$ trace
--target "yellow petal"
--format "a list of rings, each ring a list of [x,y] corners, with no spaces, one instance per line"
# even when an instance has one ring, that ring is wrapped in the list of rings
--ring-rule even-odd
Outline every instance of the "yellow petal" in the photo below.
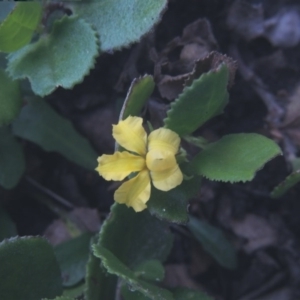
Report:
[[[114,195],[114,198],[116,202],[125,204],[129,207],[134,207],[132,208],[137,212],[144,210],[147,206],[144,204],[149,200],[150,196],[151,188],[149,172],[146,170],[142,170],[138,175],[131,179],[123,183],[116,191]]]
[[[148,151],[155,150],[159,150],[168,151],[174,154],[176,154],[178,150],[180,142],[180,138],[179,138],[178,134],[169,129],[164,128],[160,128],[151,132],[148,138]]]
[[[145,155],[146,151],[146,147],[147,135],[142,125],[143,119],[139,117],[134,117],[130,116],[124,120],[120,121],[117,125],[113,125],[113,136],[120,145],[127,150],[137,153],[141,155]]]
[[[147,168],[151,171],[159,172],[168,169],[173,168],[177,163],[174,154],[168,151],[151,150],[147,153],[146,160]]]
[[[140,156],[135,155],[125,151],[123,152],[116,152],[112,155],[104,155],[100,156],[97,160],[99,164],[96,169],[103,178],[107,180],[122,180],[130,174],[130,173],[139,171],[145,168],[145,159]]]
[[[156,171],[150,172],[150,173],[152,180],[154,186],[158,189],[164,191],[168,191],[174,188],[182,183],[183,177],[182,173],[178,165],[176,164],[175,166],[169,169],[165,170],[161,172],[154,172]]]

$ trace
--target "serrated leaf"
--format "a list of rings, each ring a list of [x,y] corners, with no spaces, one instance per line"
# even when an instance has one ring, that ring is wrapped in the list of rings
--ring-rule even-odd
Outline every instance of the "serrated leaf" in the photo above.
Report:
[[[167,0],[145,0],[137,2],[136,0],[94,0],[81,3],[72,4],[74,12],[94,26],[98,32],[100,40],[100,47],[102,51],[108,51],[122,48],[140,40],[142,36],[148,32],[160,20],[161,15],[167,4]]]
[[[206,222],[191,216],[189,222],[187,226],[206,251],[222,266],[229,269],[233,269],[236,267],[237,261],[235,250],[219,229],[212,226]]]
[[[16,4],[13,10],[7,17],[0,26],[0,51],[7,52],[12,52],[17,50],[29,43],[31,39],[33,34],[37,27],[40,21],[42,14],[42,5],[38,2],[27,2],[25,3],[21,2]]]
[[[275,187],[271,193],[271,197],[274,198],[278,198],[282,196],[290,189],[295,185],[300,182],[300,170],[297,170],[286,177],[284,181],[279,184],[279,185]]]
[[[165,223],[150,215],[147,210],[139,213],[134,212],[132,208],[127,208],[126,206],[115,203],[112,207],[110,216],[102,226],[98,243],[95,247],[100,246],[104,247],[113,253],[121,262],[130,267],[135,267],[147,260],[156,259],[160,261],[164,261],[172,248],[173,237],[166,223]]]
[[[149,212],[154,215],[160,219],[180,224],[184,224],[188,222],[188,214],[187,212],[188,200],[192,197],[199,191],[201,182],[201,177],[196,176],[189,180],[184,180],[182,184],[171,190],[167,192],[161,191],[156,189],[152,187],[150,199],[147,204]]]
[[[100,258],[103,265],[108,271],[109,273],[117,275],[121,278],[130,286],[132,290],[136,290],[142,293],[151,299],[162,300],[173,300],[173,296],[169,291],[148,283],[144,281],[137,278],[133,272],[114,255],[110,251],[103,247],[97,245],[94,249],[94,255]]]
[[[152,299],[142,294],[141,292],[137,291],[132,291],[131,287],[130,287],[125,283],[124,283],[121,288],[121,294],[124,299],[125,300],[150,300]]]
[[[57,260],[60,266],[60,269],[62,274],[63,286],[68,287],[72,286],[76,284],[84,278],[85,274],[86,265],[88,260],[89,254],[89,247],[90,243],[91,235],[90,233],[85,233],[78,237],[65,242],[55,247],[54,250]]]
[[[212,300],[214,299],[210,297],[204,293],[199,291],[194,290],[187,288],[177,288],[173,291],[174,293],[174,300]]]
[[[183,92],[179,96],[171,105],[170,109],[167,113],[167,117],[164,121],[165,123],[165,127],[177,132],[180,136],[189,135],[211,118],[223,112],[224,107],[228,104],[228,96],[227,87],[229,76],[229,72],[226,65],[221,65],[217,70],[202,74],[198,79],[195,79],[191,85],[184,88]]]
[[[12,238],[8,240],[4,240],[0,245],[0,259],[1,263],[0,274],[1,278],[0,287],[0,291],[1,299],[20,300],[39,300],[43,298],[52,298],[62,294],[62,288],[59,267],[54,254],[52,247],[45,239],[38,237],[23,237],[21,238]]]
[[[20,111],[22,104],[22,100],[20,91],[19,82],[11,80],[8,76],[4,70],[0,69],[0,92],[1,90],[0,97],[0,126],[9,123],[17,116]]]
[[[20,144],[16,140],[9,130],[6,128],[1,128],[0,131],[0,185],[7,189],[11,189],[17,185],[25,170],[25,160],[22,148]]]
[[[70,121],[60,116],[42,99],[32,99],[22,110],[19,116],[13,123],[13,131],[15,135],[33,142],[37,144],[47,151],[54,151],[60,153],[68,159],[90,170],[94,170],[97,164],[97,154],[86,139],[77,133]]]
[[[256,172],[263,167],[263,165],[273,158],[281,153],[281,151],[277,144],[271,140],[259,134],[252,133],[250,134],[233,134],[225,136],[218,141],[209,145],[194,158],[191,162],[191,167],[196,174],[202,175],[211,180],[230,182],[247,181],[252,180]]]
[[[12,220],[8,213],[0,206],[0,243],[3,239],[12,237],[14,236],[17,236],[17,229],[15,224]]]
[[[147,260],[142,263],[135,268],[134,269],[134,274],[138,277],[146,280],[155,281],[162,281],[165,275],[164,268],[160,261],[156,260]]]
[[[109,274],[101,264],[101,262],[99,258],[95,256],[91,253],[87,264],[86,277],[86,283],[85,300],[90,300],[111,299],[115,299],[115,295],[117,288],[117,276]]]
[[[137,116],[140,112],[145,103],[153,92],[155,85],[152,75],[147,75],[133,80],[129,89],[121,111],[119,120],[123,120],[130,116]]]
[[[88,23],[83,20],[76,17],[65,17],[60,20],[55,22],[52,30],[50,34],[42,36],[36,43],[28,45],[17,52],[9,55],[8,70],[13,79],[17,79],[28,78],[35,94],[42,96],[48,95],[58,87],[60,86],[66,89],[70,89],[76,84],[82,81],[84,77],[94,65],[96,56],[98,55],[98,47],[96,33]]]

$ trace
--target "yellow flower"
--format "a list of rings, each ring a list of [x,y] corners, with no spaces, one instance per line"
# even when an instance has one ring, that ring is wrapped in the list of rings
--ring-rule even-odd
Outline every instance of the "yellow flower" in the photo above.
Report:
[[[175,157],[179,147],[180,139],[176,133],[166,128],[162,128],[152,131],[147,138],[147,134],[142,125],[142,118],[129,116],[128,118],[113,126],[113,136],[118,143],[128,151],[116,152],[112,155],[103,155],[97,159],[99,164],[96,169],[103,178],[107,180],[122,180],[132,173],[138,172],[136,176],[123,183],[115,192],[114,197],[116,202],[125,204],[129,207],[133,207],[136,212],[142,211],[147,207],[146,204],[150,197],[151,189],[151,181],[156,188],[163,191],[167,191],[174,188],[182,182],[183,176]]]

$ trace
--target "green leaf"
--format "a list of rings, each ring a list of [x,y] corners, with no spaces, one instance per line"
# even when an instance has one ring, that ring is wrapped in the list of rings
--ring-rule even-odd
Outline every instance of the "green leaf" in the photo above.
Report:
[[[227,86],[229,78],[229,72],[227,66],[223,64],[216,70],[205,73],[193,81],[191,85],[184,88],[183,92],[179,96],[171,105],[170,109],[167,113],[167,117],[164,121],[165,123],[165,127],[177,132],[180,136],[189,135],[211,118],[223,112],[224,107],[228,104],[228,97]]]
[[[167,4],[167,0],[145,0],[141,1],[131,0],[91,0],[80,3],[73,3],[74,12],[94,26],[98,32],[100,39],[100,47],[102,51],[106,51],[118,49],[129,46],[132,43],[139,41],[143,35],[147,33],[156,23],[160,21],[161,15]]]
[[[25,3],[21,2],[16,4],[15,8],[13,10],[7,17],[0,26],[0,51],[7,52],[12,52],[17,50],[29,43],[31,39],[33,34],[37,27],[40,21],[42,14],[42,5],[38,2],[27,2]]]
[[[47,151],[54,151],[60,153],[68,159],[90,170],[94,170],[97,164],[97,154],[86,139],[77,133],[70,121],[60,116],[42,99],[32,99],[22,110],[18,118],[13,123],[13,130],[14,134],[20,137],[31,141],[37,144]]]
[[[65,296],[61,296],[57,297],[53,299],[47,299],[43,298],[42,300],[74,300],[74,298],[72,298]]]
[[[189,222],[187,226],[206,251],[222,266],[229,269],[233,269],[236,267],[237,261],[235,250],[220,230],[212,226],[206,222],[190,216]]]
[[[0,259],[1,263],[0,274],[1,279],[0,286],[0,291],[1,299],[18,300],[39,300],[43,298],[52,298],[62,294],[62,289],[59,266],[58,265],[51,245],[44,239],[39,237],[23,237],[21,238],[12,238],[8,240],[4,240],[0,245]]]
[[[132,270],[131,270],[124,264],[114,255],[110,251],[103,247],[97,245],[94,249],[94,255],[100,258],[103,265],[108,271],[109,273],[114,274],[120,277],[130,286],[132,290],[136,290],[139,291],[151,299],[160,300],[173,300],[172,294],[168,291],[146,282],[137,278]]]
[[[91,253],[87,264],[86,277],[86,283],[85,300],[90,300],[111,299],[115,299],[115,293],[117,289],[117,276],[108,273],[103,266],[100,266],[101,262],[99,258],[95,256]]]
[[[95,64],[95,58],[98,54],[98,47],[96,33],[88,23],[81,19],[74,17],[65,17],[60,20],[55,22],[51,33],[40,38],[36,43],[28,45],[17,52],[9,55],[8,70],[13,79],[17,79],[28,78],[35,94],[42,96],[48,95],[58,87],[60,86],[66,89],[71,89],[76,84],[82,81],[84,77]]]
[[[22,148],[11,133],[7,128],[1,128],[0,131],[0,185],[7,189],[12,189],[17,185],[25,170],[25,160]]]
[[[17,229],[15,224],[10,217],[6,211],[0,206],[0,243],[3,239],[12,237],[14,236],[17,236]]]
[[[153,281],[162,281],[165,275],[164,268],[160,261],[156,260],[147,260],[149,261],[145,261],[139,265],[134,269],[134,272],[136,276],[146,280]]]
[[[134,212],[132,208],[128,208],[124,205],[115,203],[112,207],[110,216],[105,222],[102,227],[99,238],[99,241],[95,249],[99,246],[105,247],[108,250],[114,255],[124,264],[134,268],[147,260],[156,259],[160,261],[164,261],[172,248],[173,237],[166,223],[165,223],[150,215],[147,210],[138,213]]]
[[[80,236],[71,240],[65,242],[55,247],[54,249],[57,260],[60,266],[61,274],[62,272],[63,286],[67,287],[75,285],[83,279],[85,275],[85,270],[89,255],[89,250],[91,235],[90,233],[85,233]]]
[[[290,189],[295,185],[300,182],[300,170],[297,170],[286,177],[284,181],[279,184],[279,185],[275,187],[271,193],[271,197],[274,198],[278,198],[282,196]]]
[[[204,293],[199,291],[192,290],[188,288],[176,288],[174,291],[174,300],[212,300],[214,299],[210,297]]]
[[[280,147],[271,140],[261,135],[252,133],[250,134],[233,134],[225,136],[218,141],[209,145],[194,158],[191,162],[191,167],[196,174],[202,175],[211,180],[215,180],[229,182],[247,181],[252,180],[255,175],[255,172],[263,167],[263,165],[273,158],[281,153]]]
[[[121,294],[124,299],[125,300],[150,300],[152,299],[142,294],[141,292],[137,291],[132,291],[132,288],[130,287],[125,283],[124,283],[121,288]]]
[[[75,298],[76,299],[82,297],[86,288],[86,286],[84,282],[82,282],[78,284],[69,288],[64,288],[63,295],[65,297],[69,297],[73,299]]]
[[[195,177],[189,180],[184,180],[182,184],[171,190],[167,192],[161,191],[156,189],[152,187],[150,199],[147,205],[150,213],[154,215],[160,219],[175,223],[184,224],[188,222],[188,214],[187,212],[188,200],[192,197],[199,191],[201,182],[201,178],[199,176],[195,176]]]
[[[1,89],[0,98],[0,125],[7,124],[11,122],[18,114],[21,108],[22,104],[22,100],[20,91],[19,82],[11,80],[8,76],[4,70],[0,69],[0,91]]]
[[[121,111],[119,120],[123,120],[130,116],[137,116],[152,93],[154,89],[155,85],[152,75],[146,75],[142,77],[133,80],[129,89]]]

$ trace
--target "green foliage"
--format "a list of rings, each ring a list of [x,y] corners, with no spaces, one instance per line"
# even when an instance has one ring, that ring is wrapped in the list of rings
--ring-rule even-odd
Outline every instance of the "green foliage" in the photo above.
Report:
[[[285,180],[275,187],[271,193],[271,197],[274,198],[278,198],[282,196],[290,189],[298,183],[300,182],[300,170],[297,170],[295,171],[285,178]]]
[[[199,191],[200,187],[201,179],[199,176],[195,176],[195,177],[189,180],[184,180],[182,184],[171,190],[167,192],[162,191],[158,190],[153,187],[152,188],[150,199],[147,204],[150,213],[154,215],[160,219],[181,224],[184,224],[188,222],[188,215],[187,210],[188,200],[192,197]]]
[[[54,151],[60,153],[68,159],[90,170],[94,170],[96,166],[97,154],[92,148],[87,140],[77,133],[70,121],[60,116],[42,99],[32,99],[22,110],[19,116],[13,123],[13,131],[15,135],[33,142],[37,144],[47,151]]]
[[[233,247],[228,241],[220,230],[212,226],[206,222],[195,218],[191,216],[189,222],[187,226],[191,231],[195,237],[201,244],[206,251],[211,254],[212,257],[221,265],[226,268],[231,269],[235,268],[237,263],[236,259],[236,255],[235,251]]]
[[[0,243],[3,239],[12,237],[17,235],[17,229],[15,224],[10,217],[6,211],[0,206]]]
[[[104,247],[117,257],[121,262],[130,267],[136,267],[147,260],[156,259],[160,261],[164,261],[169,253],[172,246],[173,238],[167,224],[151,216],[147,210],[136,214],[131,208],[116,203],[112,206],[110,216],[103,225],[100,234],[99,241],[95,249],[99,246]]]
[[[0,2],[0,22],[2,22],[8,15],[13,9],[15,5],[15,2],[9,1],[2,2],[4,1]]]
[[[21,2],[16,4],[14,9],[7,17],[0,26],[0,51],[7,52],[12,52],[17,50],[29,43],[31,39],[33,34],[37,27],[40,21],[42,14],[42,5],[38,2],[31,2],[23,3]]]
[[[148,260],[137,266],[134,270],[134,272],[137,277],[141,277],[143,279],[153,281],[162,281],[164,277],[165,274],[163,265],[157,260]]]
[[[17,185],[19,181],[25,170],[25,160],[24,155],[22,149],[20,145],[13,136],[10,131],[6,128],[0,128],[0,185],[7,189],[11,189]]]
[[[194,80],[190,86],[185,87],[181,95],[171,104],[171,108],[167,113],[167,117],[164,121],[165,123],[165,127],[177,132],[181,136],[190,134],[207,121],[213,117],[223,112],[224,107],[228,104],[228,96],[227,87],[229,75],[228,69],[226,65],[222,65],[215,71],[211,71],[202,75],[198,78]]]
[[[147,75],[133,80],[129,89],[121,111],[119,119],[122,120],[126,119],[129,116],[138,116],[142,108],[152,93],[154,89],[155,85],[152,75]]]
[[[12,238],[8,240],[4,240],[0,245],[0,259],[1,263],[0,274],[1,278],[0,289],[0,294],[2,299],[18,300],[39,300],[43,298],[52,298],[62,294],[62,290],[59,267],[51,246],[45,239],[38,237],[25,237],[21,238]]]
[[[141,36],[147,33],[160,19],[160,17],[167,4],[167,0],[145,0],[141,1],[131,0],[89,0],[79,3],[73,3],[72,5],[74,12],[94,26],[98,32],[100,40],[100,47],[102,51],[106,51],[118,49],[129,46],[131,44],[140,40]]]
[[[43,36],[35,43],[29,45],[14,53],[9,56],[8,70],[13,79],[17,79],[28,78],[35,94],[42,96],[48,95],[52,92],[59,86],[68,89],[73,88],[75,84],[81,82],[85,76],[94,65],[96,56],[98,55],[98,47],[96,33],[88,23],[81,19],[74,17],[65,17],[60,20],[55,22],[51,33]]]
[[[88,300],[111,299],[115,299],[115,295],[117,284],[117,276],[109,274],[101,264],[101,262],[99,258],[95,256],[91,253],[87,264],[86,275],[86,282],[85,299]]]
[[[22,104],[22,100],[18,81],[14,81],[10,79],[4,70],[0,69],[0,91],[1,89],[0,97],[0,125],[7,124],[13,120],[18,114],[21,108]]]
[[[41,299],[44,300],[73,300],[75,299],[65,296],[61,296],[57,297],[53,299]]]
[[[210,297],[204,293],[186,288],[176,288],[174,291],[174,300],[212,300],[214,299]]]
[[[60,266],[61,274],[62,272],[63,286],[67,287],[75,285],[85,277],[85,270],[89,255],[89,247],[91,236],[89,233],[85,233],[80,236],[71,240],[65,242],[55,247],[54,251],[58,262]]]
[[[168,291],[146,282],[137,278],[132,270],[131,270],[124,264],[114,255],[110,251],[103,247],[97,245],[94,249],[94,254],[101,259],[103,266],[107,269],[109,273],[114,274],[118,276],[124,280],[128,284],[132,290],[136,290],[140,292],[151,299],[164,300],[173,300],[172,294]]]
[[[256,171],[260,169],[267,162],[281,153],[280,147],[271,140],[263,136],[254,133],[252,134],[233,134],[225,136],[218,141],[210,144],[191,161],[191,167],[195,173],[206,177],[211,180],[235,182],[252,180]]]

